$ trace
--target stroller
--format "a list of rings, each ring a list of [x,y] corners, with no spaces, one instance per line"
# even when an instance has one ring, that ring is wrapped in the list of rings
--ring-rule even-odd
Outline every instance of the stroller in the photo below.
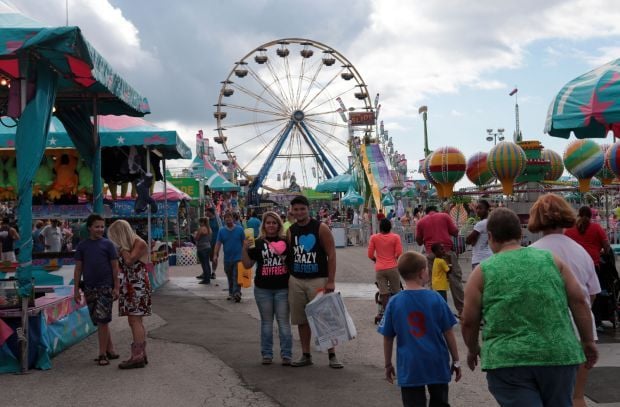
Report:
[[[601,288],[601,293],[597,295],[592,306],[592,310],[598,327],[602,321],[610,321],[615,329],[617,325],[618,317],[618,303],[620,292],[620,279],[615,264],[615,254],[612,252],[601,255],[601,261],[599,269],[597,272]]]
[[[377,314],[374,318],[374,324],[377,325],[382,319],[389,300],[392,295],[396,295],[392,291],[388,281],[388,286],[390,289],[390,294],[382,296],[378,290],[375,294],[375,302],[377,305]],[[402,281],[400,284],[400,289],[403,290]],[[377,283],[374,284],[378,287]]]

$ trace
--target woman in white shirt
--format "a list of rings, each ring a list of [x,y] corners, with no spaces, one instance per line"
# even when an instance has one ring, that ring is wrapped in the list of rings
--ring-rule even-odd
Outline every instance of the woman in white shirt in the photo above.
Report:
[[[539,197],[530,210],[528,228],[532,233],[542,232],[543,237],[534,243],[532,247],[548,250],[565,262],[583,288],[584,293],[591,305],[595,297],[601,290],[592,258],[583,247],[567,236],[563,235],[563,229],[572,227],[576,220],[576,212],[561,196],[549,193]],[[582,364],[577,374],[573,398],[573,407],[585,407],[585,387],[588,371]],[[595,327],[593,323],[593,338],[598,340]]]

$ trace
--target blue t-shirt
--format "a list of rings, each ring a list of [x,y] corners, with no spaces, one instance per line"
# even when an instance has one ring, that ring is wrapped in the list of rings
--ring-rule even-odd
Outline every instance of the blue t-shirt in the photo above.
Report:
[[[424,289],[422,290],[404,290],[391,298],[378,328],[379,333],[388,337],[396,337],[397,347],[397,373],[399,387],[410,387],[437,384],[450,383],[451,377],[450,354],[443,333],[453,327],[457,322],[444,299],[436,292]]]
[[[220,224],[216,214],[213,218],[209,218],[209,225],[211,229],[212,233],[211,242],[211,246],[214,247],[216,243],[217,238],[219,229],[220,229]]]
[[[75,255],[75,259],[82,262],[82,273],[85,287],[113,287],[114,285],[111,261],[118,259],[117,251],[113,243],[109,240],[105,238],[94,240],[89,238],[79,243],[76,249]]]
[[[258,218],[254,217],[252,217],[247,220],[247,227],[249,228],[253,228],[254,230],[254,238],[258,238],[260,230],[261,222]]]
[[[242,249],[242,245],[245,238],[243,227],[235,225],[231,230],[224,226],[218,230],[217,241],[223,245],[224,257],[224,262],[228,263],[241,261]]]

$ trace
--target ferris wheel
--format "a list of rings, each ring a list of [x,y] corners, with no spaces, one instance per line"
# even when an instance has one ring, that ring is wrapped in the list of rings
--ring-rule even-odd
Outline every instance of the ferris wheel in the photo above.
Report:
[[[258,204],[260,188],[270,191],[294,191],[301,187],[311,187],[323,180],[331,178],[350,169],[349,157],[350,143],[355,131],[373,132],[374,121],[360,121],[364,126],[349,126],[350,118],[374,111],[366,84],[355,67],[341,53],[328,46],[308,39],[288,38],[266,43],[254,49],[237,62],[222,83],[214,114],[217,124],[215,142],[220,144],[239,177],[249,183],[248,194],[249,203]]]

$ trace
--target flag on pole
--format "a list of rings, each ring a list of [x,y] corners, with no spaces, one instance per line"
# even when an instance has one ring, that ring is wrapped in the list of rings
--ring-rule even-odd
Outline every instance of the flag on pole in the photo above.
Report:
[[[518,88],[514,88],[509,94],[509,96],[513,96],[514,95],[518,92]]]

